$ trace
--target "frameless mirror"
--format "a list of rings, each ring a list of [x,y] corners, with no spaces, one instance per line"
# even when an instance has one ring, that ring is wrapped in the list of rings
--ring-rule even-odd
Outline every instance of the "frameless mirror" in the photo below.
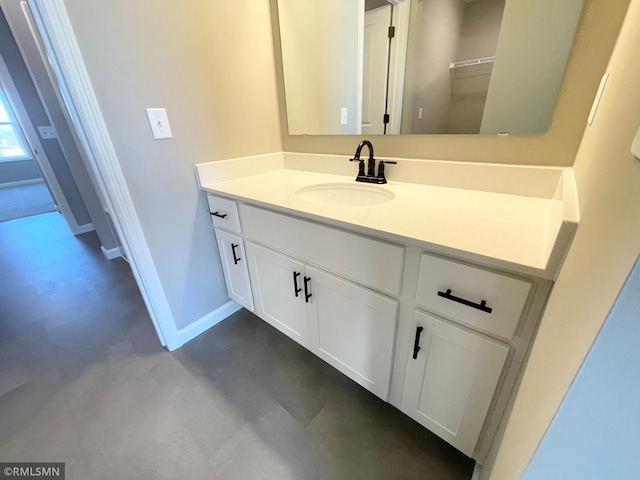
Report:
[[[277,0],[288,128],[290,135],[383,134],[539,134],[545,132],[550,121],[583,5],[583,0]]]

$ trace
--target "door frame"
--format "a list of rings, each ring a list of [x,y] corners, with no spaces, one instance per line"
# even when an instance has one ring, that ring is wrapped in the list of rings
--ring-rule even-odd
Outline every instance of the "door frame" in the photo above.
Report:
[[[361,131],[362,135],[382,134],[384,129],[383,116],[386,112],[388,92],[388,81],[390,66],[389,28],[393,25],[393,5],[385,4],[374,9],[366,10],[364,14],[365,23],[363,34],[363,48],[358,50],[362,53],[363,59],[369,57],[369,75],[363,75],[363,86],[360,94],[361,102]],[[368,118],[371,123],[364,124],[364,108],[367,103],[378,105],[370,110],[375,111],[382,110],[374,114],[370,112]],[[383,37],[385,58],[381,59],[380,53],[376,48],[376,55],[371,51]],[[367,27],[373,26],[373,32],[368,36],[370,43],[366,42]],[[383,61],[384,71],[380,80],[379,70],[381,66],[377,61]],[[384,22],[376,22],[378,16],[384,16]],[[378,26],[384,27],[384,33],[377,31]],[[363,98],[367,88],[369,93],[367,99]]]
[[[388,112],[390,116],[390,121],[387,127],[387,134],[400,134],[402,116],[402,112],[405,78],[405,74],[409,28],[409,24],[411,5],[412,0],[401,0],[397,3],[393,2],[392,19],[392,23],[395,28],[395,41],[391,42],[391,46],[388,78],[389,76],[388,99]]]
[[[400,134],[405,80],[405,73],[408,41],[409,35],[409,23],[412,0],[387,0],[392,8],[391,15],[391,24],[395,29],[395,35],[390,45],[387,75],[387,112],[390,116],[390,120],[387,126],[387,134]],[[358,112],[357,125],[360,133],[362,133],[362,117],[364,86],[364,38],[365,18],[364,1],[360,7],[360,15],[358,21],[358,58],[359,64],[358,95]]]

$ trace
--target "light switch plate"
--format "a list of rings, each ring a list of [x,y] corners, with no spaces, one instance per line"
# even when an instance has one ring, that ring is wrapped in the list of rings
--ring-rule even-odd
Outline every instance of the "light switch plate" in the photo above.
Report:
[[[167,139],[172,138],[172,134],[166,111],[164,108],[147,108],[146,111],[147,115],[154,139]]]
[[[632,143],[631,150],[632,154],[637,158],[640,159],[640,127],[639,127],[634,139]]]
[[[38,126],[37,128],[39,132],[40,137],[44,140],[49,139],[56,139],[57,137],[57,133],[54,127],[52,126]]]
[[[346,107],[342,107],[344,108],[341,108],[341,125],[343,126],[348,124],[348,110]]]

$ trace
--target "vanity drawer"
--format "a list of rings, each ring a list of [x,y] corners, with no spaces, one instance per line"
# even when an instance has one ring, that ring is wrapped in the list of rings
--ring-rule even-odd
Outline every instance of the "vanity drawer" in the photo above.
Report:
[[[244,234],[246,238],[303,261],[317,266],[357,283],[394,296],[398,296],[401,288],[404,260],[404,247],[341,230],[244,204],[240,204],[239,208],[242,219]]]
[[[531,283],[525,280],[516,278],[434,256],[423,254],[421,260],[416,300],[418,306],[471,328],[509,340],[513,337],[531,288]]]
[[[234,233],[241,233],[241,227],[239,217],[237,204],[235,201],[207,194],[207,199],[209,207],[211,220],[214,226],[221,228]]]

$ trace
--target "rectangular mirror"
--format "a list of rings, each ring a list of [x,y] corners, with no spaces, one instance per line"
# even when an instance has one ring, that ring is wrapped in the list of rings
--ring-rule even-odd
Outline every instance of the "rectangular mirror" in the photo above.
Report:
[[[557,96],[582,10],[582,0],[277,0],[288,128],[289,135],[466,134],[540,134],[546,131],[554,110]]]

